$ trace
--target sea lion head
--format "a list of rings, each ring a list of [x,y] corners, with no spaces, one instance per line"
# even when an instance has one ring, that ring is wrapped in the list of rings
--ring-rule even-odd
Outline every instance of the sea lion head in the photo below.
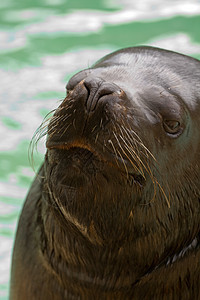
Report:
[[[161,262],[191,243],[199,233],[200,155],[200,118],[200,61],[177,53],[150,47],[137,47],[124,49],[106,56],[91,67],[74,75],[67,84],[67,96],[56,110],[48,126],[45,180],[50,198],[60,207],[65,218],[76,226],[93,244],[104,245],[115,245],[123,257],[131,253],[133,266],[136,273]],[[143,262],[145,257],[145,267]]]

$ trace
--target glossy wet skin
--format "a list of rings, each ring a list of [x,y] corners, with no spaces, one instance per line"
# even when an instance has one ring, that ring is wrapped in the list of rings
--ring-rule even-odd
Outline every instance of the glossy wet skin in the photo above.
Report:
[[[82,233],[94,244],[106,247],[112,245],[121,251],[116,260],[120,266],[125,257],[132,262],[127,267],[133,268],[132,277],[127,280],[126,266],[123,271],[124,280],[134,282],[137,278],[173,256],[174,252],[179,253],[183,246],[190,244],[199,231],[199,223],[197,217],[199,209],[199,182],[198,178],[199,168],[196,163],[199,159],[199,122],[198,115],[200,99],[196,88],[199,76],[197,69],[199,61],[166,51],[159,51],[149,48],[126,49],[110,55],[94,65],[91,69],[85,70],[72,77],[67,85],[68,95],[56,112],[49,126],[49,135],[47,140],[46,177],[53,201],[60,205],[69,222],[75,222]],[[190,66],[187,71],[184,66],[188,63]],[[191,83],[191,73],[194,77]]]
[[[98,62],[90,69],[82,71],[71,78],[67,86],[67,96],[55,112],[48,125],[47,150],[44,163],[30,190],[20,219],[13,258],[11,289],[11,299],[18,300],[102,299],[153,299],[160,300],[199,299],[200,269],[199,263],[200,259],[200,220],[199,216],[200,206],[200,141],[199,137],[200,121],[200,62],[192,58],[160,49],[145,47],[137,47],[122,50],[109,55]]]

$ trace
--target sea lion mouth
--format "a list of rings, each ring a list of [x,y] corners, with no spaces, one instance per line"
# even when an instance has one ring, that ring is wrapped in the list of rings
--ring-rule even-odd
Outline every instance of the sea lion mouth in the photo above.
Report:
[[[82,160],[81,165],[90,164],[87,162],[95,161],[102,166],[102,165],[107,166],[111,168],[117,169],[120,174],[124,174],[128,180],[135,184],[139,184],[139,186],[143,186],[145,182],[145,178],[144,174],[141,174],[139,170],[135,167],[125,158],[121,156],[117,156],[114,152],[108,152],[100,153],[95,149],[89,145],[81,141],[77,141],[72,143],[59,143],[53,144],[47,143],[47,149],[51,151],[52,150],[58,150],[65,151],[69,154],[77,155],[77,160]]]
[[[47,149],[51,150],[54,149],[67,150],[74,149],[78,149],[87,150],[96,156],[98,156],[102,161],[102,158],[92,147],[87,144],[86,144],[81,141],[75,141],[77,142],[65,143],[47,143],[46,145]]]

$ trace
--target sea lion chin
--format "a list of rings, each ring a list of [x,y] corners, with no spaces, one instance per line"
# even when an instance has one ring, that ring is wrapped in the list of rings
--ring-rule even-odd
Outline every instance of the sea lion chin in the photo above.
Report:
[[[152,299],[199,299],[200,273],[200,214],[200,118],[200,62],[193,58],[166,50],[150,47],[134,47],[117,51],[104,57],[93,66],[74,75],[68,82],[66,97],[50,119],[47,126],[42,125],[41,135],[47,134],[45,160],[28,194],[19,222],[13,256],[10,300],[35,299]]]

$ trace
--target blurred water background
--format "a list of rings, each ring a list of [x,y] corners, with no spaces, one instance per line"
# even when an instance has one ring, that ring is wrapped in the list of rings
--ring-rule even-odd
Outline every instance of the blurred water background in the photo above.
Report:
[[[152,45],[169,49],[184,53],[200,59],[200,0],[143,0],[137,1],[125,0],[22,0],[8,0],[0,2],[0,300],[8,300],[8,294],[12,247],[18,218],[23,202],[34,176],[34,172],[28,159],[28,148],[31,138],[47,112],[58,106],[60,100],[65,97],[65,85],[70,76],[81,69],[89,67],[98,59],[110,52],[125,47],[139,45]],[[41,163],[45,148],[41,142],[34,160],[34,164],[36,171]]]

